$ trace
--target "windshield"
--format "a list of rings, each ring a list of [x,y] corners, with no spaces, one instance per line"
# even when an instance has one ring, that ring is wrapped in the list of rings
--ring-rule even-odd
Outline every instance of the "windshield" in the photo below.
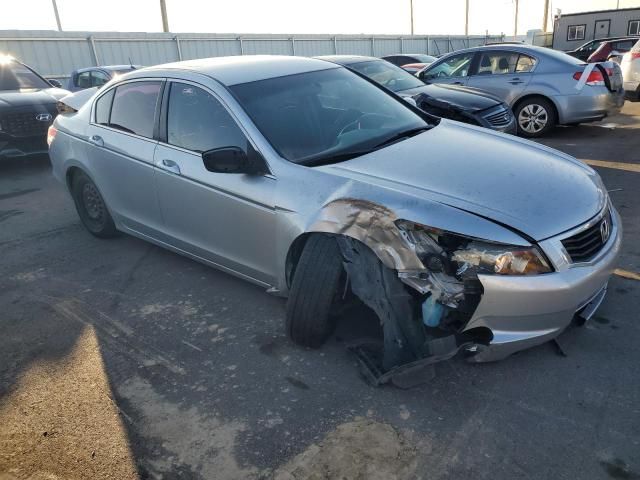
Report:
[[[380,60],[376,61],[375,60],[360,63],[350,64],[349,68],[358,71],[374,81],[391,90],[396,92],[413,88],[424,86],[423,82],[413,75],[402,69],[388,62]]]
[[[12,61],[0,62],[0,90],[40,89],[47,88],[51,88],[51,85],[28,68],[20,63]]]
[[[344,68],[334,68],[235,85],[230,88],[242,106],[277,152],[291,162],[307,165],[315,165],[346,160],[367,153],[383,146],[393,139],[402,140],[404,131],[409,136],[430,127],[422,117],[412,111],[403,101],[388,94],[366,80]]]

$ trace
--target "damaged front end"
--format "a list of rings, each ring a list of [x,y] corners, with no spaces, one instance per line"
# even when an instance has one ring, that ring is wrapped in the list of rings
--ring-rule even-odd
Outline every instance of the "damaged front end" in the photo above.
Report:
[[[480,346],[487,346],[492,339],[492,332],[486,328],[467,328],[483,294],[483,288],[478,275],[527,275],[551,272],[547,259],[534,247],[512,246],[488,242],[398,219],[389,220],[389,216],[385,215],[385,249],[368,235],[337,237],[352,292],[380,318],[383,331],[383,344],[377,345],[367,342],[357,342],[349,347],[357,356],[367,380],[375,384],[391,382],[404,388],[424,382],[433,376],[433,364],[451,358],[461,351],[471,355]],[[377,215],[363,215],[360,209],[357,215],[361,222],[365,218],[373,230],[365,229],[360,231],[375,232],[380,219]],[[390,249],[394,254],[386,257],[379,254],[381,249],[389,255]]]

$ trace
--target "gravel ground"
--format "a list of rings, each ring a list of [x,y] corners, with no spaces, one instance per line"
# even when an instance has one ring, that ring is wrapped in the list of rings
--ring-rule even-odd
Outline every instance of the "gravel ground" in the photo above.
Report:
[[[358,319],[345,322],[327,345],[317,352],[296,347],[283,335],[284,302],[247,283],[128,236],[104,242],[89,235],[80,224],[68,194],[52,178],[47,158],[0,163],[0,479],[161,478],[258,478],[299,479],[368,478],[493,479],[497,478],[620,479],[640,478],[640,384],[636,370],[640,362],[639,281],[614,275],[608,296],[592,323],[564,334],[561,340],[568,356],[563,358],[547,344],[494,364],[472,365],[457,359],[438,365],[436,378],[427,385],[407,391],[367,386],[361,379],[341,339],[356,327]],[[640,104],[627,104],[621,115],[600,124],[558,129],[542,142],[596,164],[624,220],[625,240],[619,268],[640,273],[640,135]]]

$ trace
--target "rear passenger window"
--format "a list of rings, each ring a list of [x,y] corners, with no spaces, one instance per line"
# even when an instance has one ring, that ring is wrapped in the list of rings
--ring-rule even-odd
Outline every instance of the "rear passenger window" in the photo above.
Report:
[[[244,134],[221,103],[210,94],[199,88],[191,85],[180,83],[172,83],[170,93],[167,115],[167,131],[168,143],[173,145],[200,153],[224,147],[238,147],[246,151],[247,145],[247,140]]]
[[[110,117],[108,125],[126,132],[149,138],[153,138],[154,120],[161,86],[161,82],[149,81],[127,83],[116,88]]]
[[[518,59],[515,71],[518,72],[528,72],[532,70],[536,63],[536,59],[533,58],[526,55],[521,54]]]
[[[514,73],[518,59],[518,54],[509,52],[501,52],[486,52],[481,55],[478,71],[478,75],[486,75],[507,74]]]
[[[115,91],[113,88],[97,100],[94,107],[95,113],[95,123],[103,125],[109,125],[109,118],[111,107],[112,102]]]

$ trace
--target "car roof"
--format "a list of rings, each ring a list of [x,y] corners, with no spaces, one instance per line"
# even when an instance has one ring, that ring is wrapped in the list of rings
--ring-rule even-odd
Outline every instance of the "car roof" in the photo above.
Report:
[[[608,39],[601,40],[601,43],[606,44],[604,43],[618,42],[616,41],[627,40],[635,40],[637,41],[640,37],[638,36],[628,36],[624,37],[619,37]]]
[[[348,65],[352,64],[365,62],[370,61],[383,61],[379,58],[366,56],[352,55],[327,55],[323,56],[318,56],[313,58],[315,58],[335,63],[342,65]]]
[[[304,57],[271,55],[249,55],[245,56],[234,56],[205,58],[171,63],[144,68],[136,71],[133,75],[137,76],[142,75],[146,72],[156,72],[182,70],[203,74],[210,77],[227,86],[267,79],[334,68],[340,68],[336,65],[322,60]],[[127,74],[132,78],[131,74]]]
[[[433,56],[428,54],[422,53],[398,53],[396,54],[392,54],[386,55],[380,58],[383,58],[399,56],[405,56],[412,57],[426,55],[431,56]]]
[[[132,65],[126,64],[128,65],[102,65],[98,66],[86,67],[75,70],[75,73],[80,73],[95,70],[103,70],[112,72],[114,71],[129,70],[133,70],[143,68],[142,66],[138,65]]]

